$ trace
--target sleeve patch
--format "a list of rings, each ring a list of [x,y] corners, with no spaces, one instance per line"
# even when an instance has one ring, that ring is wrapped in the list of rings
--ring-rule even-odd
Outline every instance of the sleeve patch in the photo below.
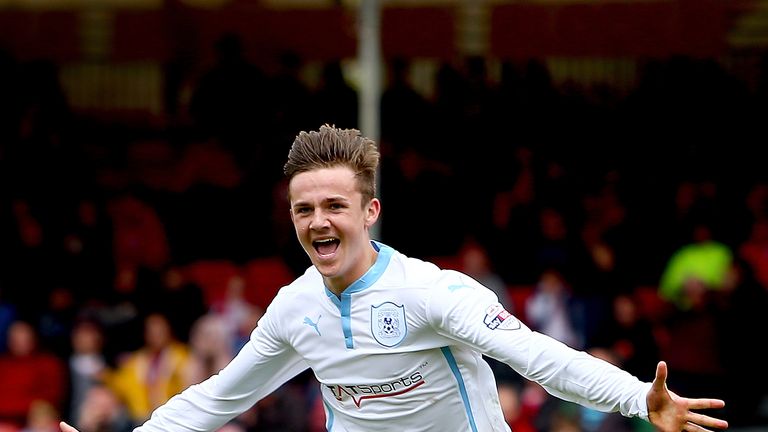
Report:
[[[487,308],[483,322],[489,329],[494,330],[498,329],[501,330],[516,330],[521,328],[521,322],[510,313],[500,304],[496,303]]]

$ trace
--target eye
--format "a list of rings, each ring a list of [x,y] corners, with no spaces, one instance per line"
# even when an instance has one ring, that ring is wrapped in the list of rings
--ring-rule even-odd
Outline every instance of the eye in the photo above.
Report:
[[[302,207],[295,207],[293,210],[294,214],[300,215],[307,214],[312,210],[308,207],[304,206]]]

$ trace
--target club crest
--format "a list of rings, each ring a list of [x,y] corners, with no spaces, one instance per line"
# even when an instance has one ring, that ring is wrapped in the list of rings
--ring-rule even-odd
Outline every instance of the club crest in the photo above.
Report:
[[[405,316],[404,306],[395,304],[391,302],[385,302],[378,306],[371,306],[371,327],[372,333],[377,342],[382,345],[388,347],[392,347],[397,345],[403,341],[407,333],[407,328]]]

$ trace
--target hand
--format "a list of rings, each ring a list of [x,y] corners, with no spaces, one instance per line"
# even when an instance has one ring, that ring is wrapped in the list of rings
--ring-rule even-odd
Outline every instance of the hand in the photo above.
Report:
[[[73,427],[62,421],[61,423],[60,421],[60,428],[62,432],[79,432],[78,430]]]
[[[725,407],[725,401],[717,399],[692,399],[681,397],[667,389],[666,382],[668,371],[666,363],[662,361],[658,363],[655,377],[652,386],[647,395],[647,400],[649,415],[649,421],[661,432],[695,432],[712,431],[706,427],[721,429],[728,429],[727,421],[690,411],[694,409],[716,409]]]

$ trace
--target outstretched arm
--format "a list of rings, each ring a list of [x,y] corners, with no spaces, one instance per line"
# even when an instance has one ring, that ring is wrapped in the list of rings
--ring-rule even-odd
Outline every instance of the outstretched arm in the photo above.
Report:
[[[706,398],[696,399],[684,398],[667,389],[666,382],[668,371],[666,363],[662,361],[657,364],[656,374],[652,386],[647,395],[647,400],[649,420],[660,432],[695,432],[712,431],[706,428],[726,429],[728,425],[727,421],[691,411],[691,410],[724,408],[725,404],[723,400]]]

